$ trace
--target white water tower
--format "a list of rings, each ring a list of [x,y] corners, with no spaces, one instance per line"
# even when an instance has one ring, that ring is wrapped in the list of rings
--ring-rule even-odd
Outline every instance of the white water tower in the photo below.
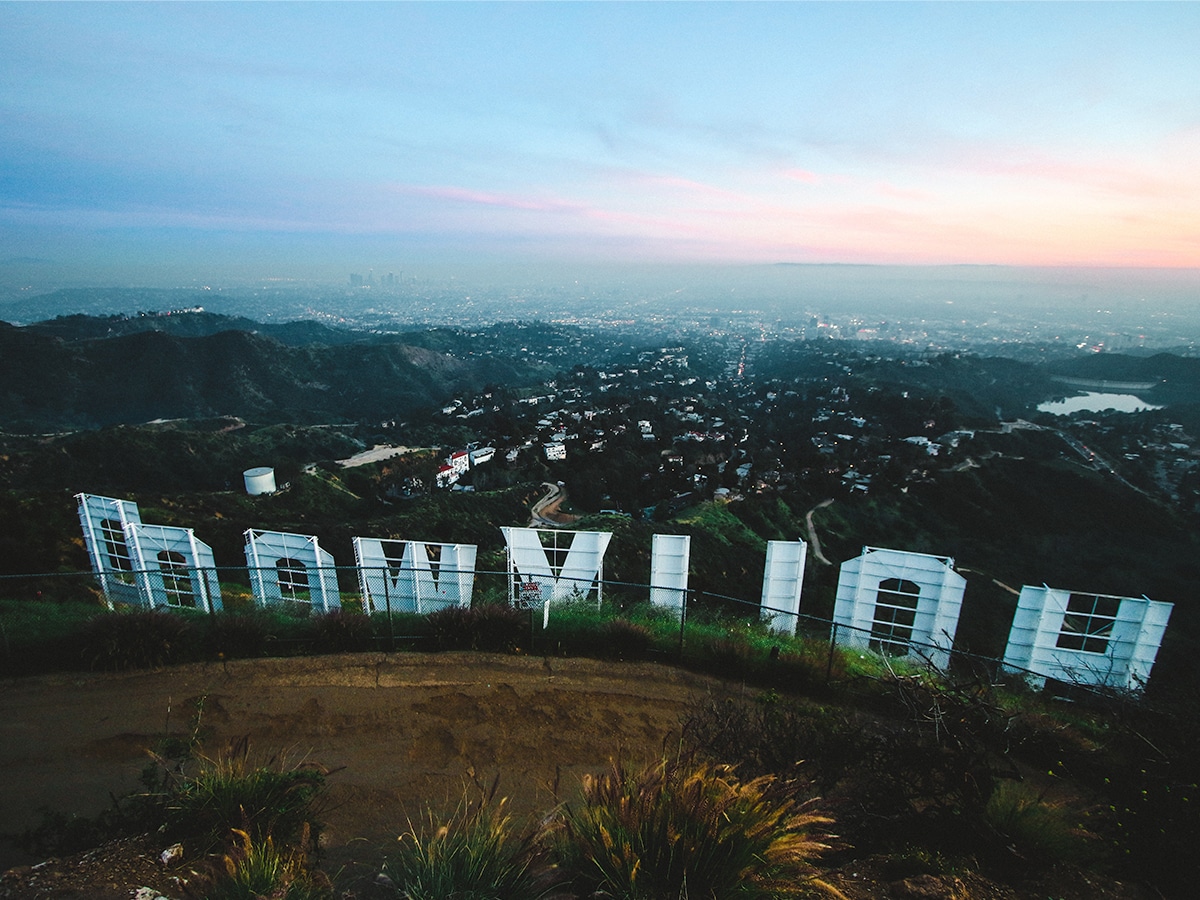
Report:
[[[274,469],[270,467],[254,467],[244,471],[244,482],[247,493],[252,496],[272,494],[277,490]]]

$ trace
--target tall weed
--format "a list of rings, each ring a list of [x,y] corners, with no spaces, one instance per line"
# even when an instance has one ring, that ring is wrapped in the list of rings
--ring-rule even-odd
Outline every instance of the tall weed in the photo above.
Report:
[[[279,849],[271,836],[256,840],[245,830],[233,829],[232,844],[214,873],[189,886],[188,895],[201,900],[326,900],[334,895],[332,886],[325,874],[308,869],[304,849]]]
[[[584,777],[582,805],[565,809],[559,852],[564,868],[573,875],[579,893],[639,900],[692,897],[712,898],[779,897],[800,894],[811,871],[811,860],[827,847],[812,833],[831,821],[811,811],[784,782],[768,774],[742,783],[728,767],[682,759],[664,759],[636,772],[616,763],[602,775]]]
[[[194,761],[163,771],[164,827],[173,836],[191,836],[210,848],[223,842],[234,829],[242,828],[255,843],[271,836],[277,840],[292,842],[312,824],[325,788],[324,769],[303,762],[295,763],[279,755],[257,760],[250,753],[248,739],[242,738],[224,752],[212,757],[198,755]]]
[[[397,850],[389,857],[388,866],[400,897],[413,900],[537,900],[552,893],[554,885],[540,829],[521,829],[507,812],[505,799],[495,800],[497,782],[475,801],[466,794],[448,815],[440,816],[430,809],[425,822],[419,827],[410,821],[408,829],[399,836]]]

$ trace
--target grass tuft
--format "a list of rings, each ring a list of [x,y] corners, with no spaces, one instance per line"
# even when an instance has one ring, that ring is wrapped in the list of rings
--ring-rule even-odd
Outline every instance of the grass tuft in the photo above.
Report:
[[[245,829],[233,829],[230,849],[222,858],[217,871],[188,891],[190,895],[209,900],[325,900],[333,896],[332,886],[325,874],[308,869],[304,849],[279,849],[270,835],[256,840]]]
[[[643,900],[690,897],[725,898],[781,897],[800,894],[812,873],[811,860],[827,847],[812,832],[830,823],[797,798],[790,785],[768,774],[742,783],[729,767],[680,759],[664,759],[635,773],[616,763],[604,774],[584,777],[582,805],[566,809],[559,851],[565,869],[573,874],[580,894]]]
[[[325,785],[325,772],[316,766],[292,762],[278,755],[259,761],[250,754],[248,739],[242,738],[224,752],[213,757],[195,756],[194,767],[186,763],[174,769],[163,768],[164,831],[175,837],[191,836],[209,849],[223,842],[234,829],[242,828],[255,843],[271,836],[276,840],[293,842],[312,825]]]
[[[1005,781],[999,783],[988,799],[984,812],[985,821],[1021,856],[1043,861],[1085,863],[1094,860],[1098,854],[1098,837],[1077,824],[1079,813],[1065,803],[1048,799],[1045,792],[1038,793],[1022,782]]]
[[[439,816],[431,808],[420,828],[409,821],[409,828],[399,836],[396,851],[389,857],[388,866],[400,896],[410,900],[531,900],[549,896],[554,888],[553,870],[549,868],[540,830],[519,827],[506,810],[506,799],[494,799],[498,780],[488,792],[473,800],[466,794],[448,815]]]

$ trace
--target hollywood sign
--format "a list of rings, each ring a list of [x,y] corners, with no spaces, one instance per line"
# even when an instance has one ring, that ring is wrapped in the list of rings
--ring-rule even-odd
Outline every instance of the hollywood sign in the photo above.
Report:
[[[1122,597],[1042,587],[1022,588],[1003,661],[1009,668],[1030,673],[1034,682],[1050,679],[1138,691],[1148,680],[1174,605],[1139,597]],[[949,663],[966,585],[952,558],[892,549],[865,547],[861,555],[841,564],[835,603],[833,638],[838,644],[893,656],[907,656],[944,669]],[[187,528],[142,524],[136,503],[79,493],[79,517],[92,567],[108,601],[154,608],[221,609],[221,597],[212,551]],[[354,536],[353,543],[364,610],[426,613],[450,606],[469,606],[474,589],[476,546]],[[603,561],[612,533],[504,527],[510,602],[516,606],[544,608],[570,600],[603,600]],[[301,603],[313,611],[328,612],[341,607],[334,559],[313,536],[247,529],[244,551],[255,603],[264,607]],[[769,541],[767,547],[759,614],[771,630],[794,635],[799,621],[807,548],[804,541]],[[652,539],[649,602],[681,619],[685,614],[690,558],[690,536],[657,534]]]

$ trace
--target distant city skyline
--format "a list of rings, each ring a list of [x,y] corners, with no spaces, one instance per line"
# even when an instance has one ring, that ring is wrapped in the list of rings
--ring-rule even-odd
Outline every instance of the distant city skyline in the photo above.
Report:
[[[77,4],[0,2],[0,266],[96,266],[145,272],[279,275],[394,271],[455,261],[735,263],[974,264],[1023,266],[1200,267],[1200,5],[1187,3],[731,3]]]

